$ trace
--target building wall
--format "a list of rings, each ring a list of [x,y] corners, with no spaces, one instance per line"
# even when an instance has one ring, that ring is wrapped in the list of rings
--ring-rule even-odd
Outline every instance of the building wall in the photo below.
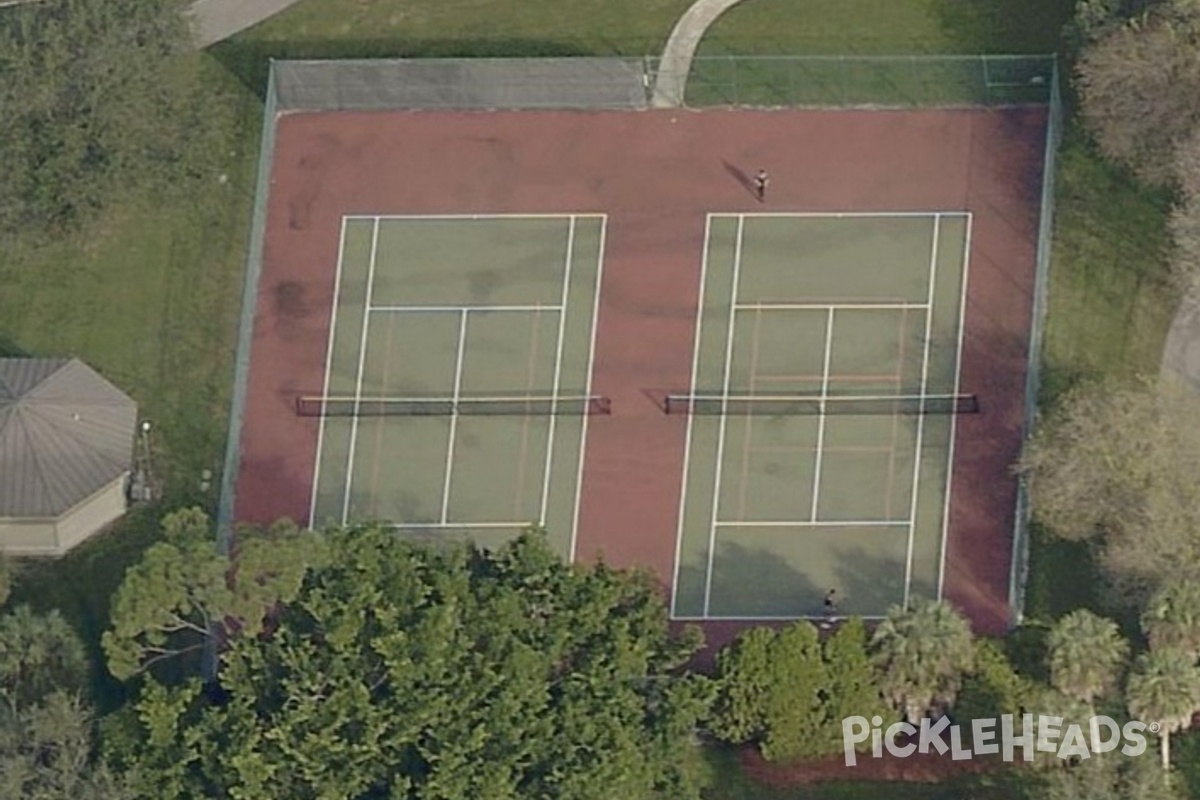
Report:
[[[0,549],[7,554],[17,556],[50,556],[58,554],[55,526],[53,521],[34,519],[18,519],[6,518],[0,520]]]
[[[60,552],[65,553],[89,537],[102,530],[126,512],[126,496],[125,489],[128,473],[126,473],[61,516],[57,525],[57,543]]]
[[[84,540],[100,531],[124,514],[126,507],[125,486],[128,474],[120,477],[55,520],[37,519],[0,519],[0,550],[14,556],[57,556],[63,554]]]

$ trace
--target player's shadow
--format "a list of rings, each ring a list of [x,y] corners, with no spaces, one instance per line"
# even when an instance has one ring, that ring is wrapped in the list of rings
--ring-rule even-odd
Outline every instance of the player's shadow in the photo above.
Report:
[[[752,178],[739,167],[722,158],[721,162],[724,169],[751,197],[757,199],[758,195]]]

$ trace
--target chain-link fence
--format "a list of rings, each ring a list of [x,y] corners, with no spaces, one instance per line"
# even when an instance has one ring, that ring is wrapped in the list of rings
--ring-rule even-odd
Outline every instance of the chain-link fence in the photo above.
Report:
[[[864,106],[891,107],[986,106],[1048,102],[1054,68],[1054,56],[753,56],[699,57],[692,60],[686,82],[682,83],[658,74],[658,85],[686,85],[682,104],[693,107],[716,106],[791,107],[841,107]],[[664,98],[668,104],[680,104],[680,98]],[[651,68],[656,74],[660,64],[652,59]]]
[[[1037,416],[1040,383],[1043,336],[1046,312],[1055,205],[1055,185],[1057,154],[1063,131],[1063,109],[1058,67],[1056,62],[1051,65],[1049,81],[1048,112],[1037,246],[1035,284],[1025,392],[1025,415],[1023,421],[1023,440],[1031,433]],[[1010,615],[1012,624],[1019,624],[1023,616],[1028,572],[1030,512],[1028,479],[1022,475],[1019,479],[1010,581]]]
[[[280,110],[491,109],[609,109],[648,108],[657,88],[660,95],[683,93],[684,97],[658,97],[659,105],[773,107],[925,107],[1048,103],[1055,60],[1050,56],[731,56],[693,58],[686,81],[661,73],[660,59],[566,57],[562,58],[394,59],[306,61],[277,61],[272,66]]]
[[[238,335],[228,437],[222,474],[217,517],[218,546],[222,552],[228,552],[232,540],[235,487],[240,457],[240,435],[245,406],[251,344],[263,256],[268,198],[275,139],[275,126],[278,110],[277,90],[274,71],[268,77],[262,126],[254,202]]]
[[[650,84],[644,59],[575,57],[569,58],[390,59],[318,61],[280,61],[273,64],[280,110],[497,109],[614,109],[645,108],[648,103]]]

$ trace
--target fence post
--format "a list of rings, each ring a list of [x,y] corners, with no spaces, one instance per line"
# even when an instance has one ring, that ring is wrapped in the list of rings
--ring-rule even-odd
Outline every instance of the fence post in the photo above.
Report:
[[[733,105],[740,105],[740,97],[738,75],[737,58],[729,55],[728,60],[730,65],[731,77],[731,89],[732,95],[731,99]]]

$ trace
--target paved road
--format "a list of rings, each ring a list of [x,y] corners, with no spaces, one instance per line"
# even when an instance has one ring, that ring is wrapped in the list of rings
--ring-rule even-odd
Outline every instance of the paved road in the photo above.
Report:
[[[195,0],[190,7],[190,12],[195,20],[195,26],[198,46],[203,48],[229,37],[266,19],[299,1],[297,0]]]

